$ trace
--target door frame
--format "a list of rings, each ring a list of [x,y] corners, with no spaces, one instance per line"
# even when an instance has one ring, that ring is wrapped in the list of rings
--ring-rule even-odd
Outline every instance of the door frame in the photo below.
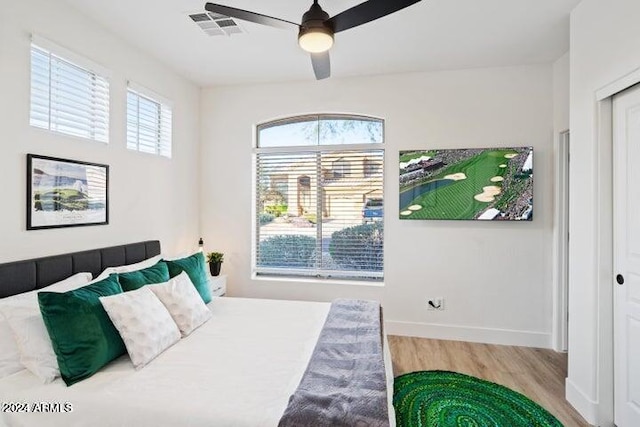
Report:
[[[562,130],[556,137],[555,186],[554,221],[554,246],[553,287],[554,291],[553,302],[552,337],[552,345],[554,350],[560,352],[566,352],[568,348],[568,300],[569,230],[569,196],[570,130]]]
[[[593,208],[596,215],[595,232],[597,252],[594,260],[597,284],[596,298],[598,319],[595,333],[597,338],[596,394],[597,398],[589,417],[595,419],[597,425],[612,426],[614,418],[614,359],[613,330],[614,310],[613,231],[613,96],[640,83],[640,68],[615,80],[595,92],[595,101],[596,127],[595,132],[596,144],[594,156],[596,164],[595,175],[592,179],[597,194]]]
[[[613,212],[614,216],[613,233],[613,259],[614,275],[622,273],[625,277],[629,271],[625,269],[625,265],[620,265],[620,259],[624,258],[628,249],[622,249],[625,243],[623,235],[625,234],[629,211],[628,206],[628,191],[631,187],[628,180],[630,167],[626,160],[628,151],[633,143],[628,137],[621,138],[627,129],[622,129],[621,123],[614,123],[612,136],[613,140],[613,178],[614,182],[628,181],[624,192],[614,186],[613,191]],[[626,292],[626,287],[622,288],[615,282],[612,286],[614,302],[613,312],[614,320],[613,336],[614,346],[613,354],[614,362],[613,382],[614,388],[614,421],[625,421],[628,426],[634,416],[618,418],[617,409],[624,413],[628,411],[625,407],[626,403],[621,398],[615,399],[616,392],[629,385],[629,380],[620,377],[620,373],[615,371],[620,364],[626,362],[630,356],[616,341],[624,336],[624,340],[628,343],[629,337],[624,330],[625,328],[620,325],[621,319],[620,315],[626,311],[619,306],[628,302],[620,295]],[[620,93],[621,96],[637,96],[640,91],[640,83],[627,89]],[[620,111],[616,110],[615,95],[613,101],[614,122],[620,115]],[[631,374],[628,366],[626,370],[627,376]],[[619,169],[623,169],[626,174],[622,175]],[[616,207],[620,207],[621,211],[616,211]],[[622,384],[616,384],[616,381],[622,381]],[[625,121],[625,127],[629,122]],[[616,239],[621,239],[620,243]]]

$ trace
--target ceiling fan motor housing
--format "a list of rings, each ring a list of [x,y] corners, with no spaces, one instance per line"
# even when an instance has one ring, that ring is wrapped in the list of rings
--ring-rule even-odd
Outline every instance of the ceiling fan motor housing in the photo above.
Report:
[[[303,15],[298,37],[299,41],[306,35],[311,33],[316,34],[320,33],[325,34],[333,40],[334,31],[331,25],[327,21],[329,20],[329,16],[315,0],[314,2],[308,11]]]

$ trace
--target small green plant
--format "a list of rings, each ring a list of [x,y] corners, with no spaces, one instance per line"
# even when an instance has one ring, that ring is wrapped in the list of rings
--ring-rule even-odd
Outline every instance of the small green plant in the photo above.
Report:
[[[207,255],[207,262],[210,263],[222,263],[223,261],[224,254],[220,252],[209,252]]]
[[[273,214],[267,213],[260,213],[259,216],[259,223],[260,225],[264,225],[269,223],[273,221],[275,217]]]
[[[265,213],[274,215],[275,217],[279,217],[283,215],[287,212],[288,208],[289,207],[285,204],[280,204],[276,205],[269,205],[264,208]]]
[[[317,222],[317,216],[314,214],[305,213],[303,217],[313,224],[316,224]]]

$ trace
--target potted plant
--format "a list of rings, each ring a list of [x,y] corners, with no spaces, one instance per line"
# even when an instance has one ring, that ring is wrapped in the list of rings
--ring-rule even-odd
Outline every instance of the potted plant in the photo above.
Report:
[[[207,255],[207,261],[209,265],[210,272],[212,276],[218,276],[220,273],[221,267],[223,260],[224,254],[220,252],[209,252]]]

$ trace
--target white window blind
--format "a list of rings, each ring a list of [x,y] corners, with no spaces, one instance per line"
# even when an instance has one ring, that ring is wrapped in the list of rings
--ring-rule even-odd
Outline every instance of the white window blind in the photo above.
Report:
[[[150,95],[130,85],[127,92],[127,148],[137,151],[171,157],[172,143],[172,110],[169,103],[161,100],[156,96]]]
[[[31,91],[30,124],[35,127],[42,128],[61,133],[108,143],[109,127],[109,83],[106,77],[91,69],[73,62],[67,57],[62,57],[66,52],[62,49],[58,49],[54,52],[50,47],[42,47],[52,43],[42,43],[38,45],[32,42],[31,49]]]
[[[384,210],[383,201],[383,176],[384,154],[382,149],[383,125],[382,120],[356,116],[307,116],[258,126],[258,147],[256,151],[255,232],[254,273],[258,275],[287,276],[307,276],[331,279],[353,279],[379,281],[383,279]]]

